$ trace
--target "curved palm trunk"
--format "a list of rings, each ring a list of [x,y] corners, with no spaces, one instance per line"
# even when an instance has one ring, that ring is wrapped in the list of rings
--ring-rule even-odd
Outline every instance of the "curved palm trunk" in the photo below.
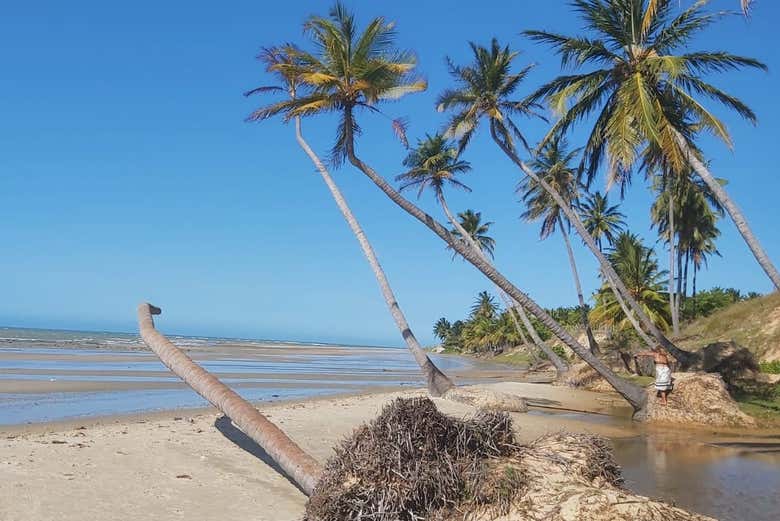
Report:
[[[348,205],[340,190],[331,177],[326,167],[304,139],[302,135],[300,118],[295,118],[296,138],[299,144],[312,161],[327,185],[338,207],[358,241],[363,252],[370,265],[379,285],[383,296],[393,318],[406,344],[425,376],[429,393],[437,397],[442,395],[454,386],[452,382],[431,360],[420,345],[412,331],[399,305],[385,273],[379,262],[373,249],[360,225]]]
[[[153,350],[164,364],[200,395],[229,417],[245,434],[260,445],[268,454],[299,486],[307,495],[311,495],[322,472],[320,464],[303,450],[281,430],[271,422],[252,405],[197,364],[155,329],[152,315],[161,313],[160,309],[147,303],[138,305],[138,320],[141,337],[146,345]]]
[[[622,296],[616,289],[614,285],[608,284],[612,291],[623,312],[639,335],[648,347],[652,348],[656,345],[651,337],[644,331],[631,310],[627,306]],[[602,276],[606,279],[608,278],[602,271]]]
[[[685,367],[694,360],[695,355],[680,349],[672,343],[650,319],[628,290],[609,262],[600,250],[592,237],[586,230],[579,217],[572,208],[545,180],[541,178],[496,136],[495,131],[491,125],[491,134],[493,139],[506,155],[527,175],[545,189],[555,201],[575,228],[586,244],[596,257],[603,271],[608,275],[607,281],[616,287],[616,290],[622,294],[627,304],[636,314],[639,320],[667,351]]]
[[[514,325],[515,328],[521,338],[524,345],[531,358],[534,363],[539,363],[540,360],[528,339],[524,330],[515,314],[517,304],[512,302],[508,295],[498,288],[497,289],[500,296],[505,305]]]
[[[599,354],[600,350],[595,338],[589,321],[583,293],[574,255],[568,234],[565,229],[563,221],[559,215],[558,221],[567,251],[571,269],[576,288],[581,315],[582,324],[585,330],[591,352],[595,354]]]
[[[535,345],[548,357],[555,367],[559,377],[570,369],[568,366],[540,337],[525,313],[520,307],[518,313],[525,326],[532,338]],[[492,264],[484,252],[450,211],[443,194],[438,194],[438,198],[444,212],[450,222],[461,235],[473,251],[477,253],[485,262]],[[499,293],[502,294],[501,288],[497,288]]]
[[[681,148],[694,170],[716,196],[718,200],[728,213],[759,264],[765,272],[777,290],[780,290],[780,274],[768,256],[765,250],[752,231],[744,215],[725,190],[704,165],[691,150],[683,137],[678,132],[676,137]]]
[[[676,296],[674,287],[675,275],[674,265],[675,261],[675,248],[674,209],[674,199],[673,188],[669,182],[669,199],[668,204],[669,208],[668,212],[669,224],[670,263],[669,276],[669,293],[670,309],[672,317],[673,327],[673,334],[679,337],[679,313],[678,309],[679,295]]]
[[[406,199],[399,193],[381,176],[355,155],[353,138],[351,134],[352,122],[351,114],[347,110],[345,128],[347,129],[346,144],[348,160],[365,175],[396,204],[427,227],[516,301],[534,315],[571,349],[607,380],[614,389],[630,403],[639,416],[644,409],[648,400],[644,389],[619,377],[598,358],[583,346],[555,321],[534,301],[515,286],[471,248],[467,247],[431,216]]]
[[[561,378],[570,369],[568,364],[555,353],[540,337],[522,306],[518,305],[516,308],[519,316],[532,338],[534,342],[544,353],[554,366],[556,370],[558,378]]]

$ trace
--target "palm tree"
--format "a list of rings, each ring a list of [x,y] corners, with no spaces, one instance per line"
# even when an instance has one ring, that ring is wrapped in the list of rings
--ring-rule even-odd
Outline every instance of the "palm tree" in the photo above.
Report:
[[[555,232],[556,227],[560,229],[567,252],[578,298],[582,324],[587,336],[590,348],[593,353],[599,353],[599,348],[591,328],[575,258],[567,230],[569,223],[561,214],[560,208],[545,190],[530,178],[524,178],[518,189],[522,194],[522,199],[526,206],[526,211],[520,216],[527,221],[542,221],[540,237],[543,241]],[[578,186],[575,170],[569,165],[579,151],[575,150],[567,151],[566,140],[561,139],[549,143],[543,147],[531,165],[546,182],[554,189],[572,206],[578,198]]]
[[[138,305],[138,321],[141,336],[144,342],[172,372],[181,378],[194,390],[232,420],[245,434],[260,445],[266,452],[307,495],[311,495],[322,473],[321,465],[303,450],[272,422],[252,405],[197,364],[155,329],[152,315],[160,315],[161,309],[146,303]]]
[[[614,205],[610,206],[608,202],[608,196],[597,192],[587,194],[584,200],[579,201],[578,207],[583,224],[588,234],[592,236],[596,242],[600,251],[603,251],[603,242],[605,239],[610,247],[618,235],[625,229],[626,225],[624,220],[625,215],[619,211],[619,205]]]
[[[443,111],[454,111],[447,125],[447,135],[458,136],[464,148],[483,119],[487,121],[491,137],[501,150],[524,173],[547,192],[576,230],[596,257],[608,283],[615,288],[616,293],[620,293],[642,323],[665,348],[677,359],[687,365],[694,356],[690,353],[679,349],[663,334],[643,312],[641,307],[633,298],[593,239],[588,233],[572,206],[519,157],[515,143],[515,138],[528,147],[526,141],[512,116],[532,114],[536,105],[534,100],[517,101],[510,98],[528,71],[528,66],[517,74],[510,74],[513,61],[518,55],[507,46],[502,48],[494,38],[489,49],[472,43],[473,64],[461,67],[450,63],[450,71],[459,88],[445,90],[438,98],[438,110]]]
[[[640,413],[645,408],[647,397],[643,389],[619,377],[578,342],[540,306],[513,284],[484,258],[482,253],[457,239],[438,221],[405,198],[383,177],[358,156],[355,150],[355,137],[360,131],[356,119],[356,111],[365,110],[374,113],[380,112],[376,104],[387,99],[395,99],[424,89],[427,84],[413,75],[415,61],[411,53],[398,50],[394,44],[394,25],[380,17],[372,20],[361,33],[356,30],[354,17],[338,2],[327,18],[313,16],[305,23],[306,31],[317,50],[314,54],[300,50],[296,57],[300,64],[296,64],[297,74],[308,91],[303,95],[276,105],[264,113],[263,118],[282,112],[288,120],[299,116],[330,113],[336,113],[340,117],[331,158],[337,163],[345,158],[372,181],[388,198],[432,231],[523,307],[533,314],[555,335],[596,370]]]
[[[446,318],[442,317],[435,323],[433,331],[435,337],[443,342],[446,340],[452,329],[452,325],[450,323]]]
[[[468,210],[459,214],[460,220],[453,223],[455,227],[451,233],[467,243],[470,248],[479,250],[486,262],[490,262],[487,257],[493,258],[495,240],[487,234],[492,222],[481,223],[481,212],[475,212]],[[510,316],[520,337],[524,337],[522,326],[517,322],[517,318],[512,310],[514,310],[525,328],[528,332],[535,346],[542,351],[555,368],[559,379],[569,370],[568,364],[544,342],[531,321],[523,307],[508,297],[501,289],[497,287],[499,293],[504,301]],[[535,353],[530,349],[531,356],[535,358]]]
[[[705,217],[697,228],[697,232],[692,236],[687,245],[688,252],[690,256],[693,266],[693,289],[692,287],[693,314],[695,317],[697,309],[696,303],[697,289],[697,275],[701,268],[707,266],[708,262],[708,257],[715,255],[720,256],[714,241],[720,234],[719,230]]]
[[[338,207],[358,241],[363,252],[376,278],[391,315],[405,342],[426,378],[428,389],[433,396],[440,396],[454,386],[450,379],[431,361],[416,338],[395,296],[388,279],[371,245],[343,195],[324,164],[304,139],[301,129],[300,114],[294,116],[297,141],[319,171]],[[300,89],[301,76],[299,69],[299,50],[289,46],[283,49],[277,48],[266,49],[259,57],[265,64],[268,72],[275,74],[282,83],[282,87],[262,87],[248,92],[247,94],[262,92],[287,92],[291,97],[256,111],[247,119],[251,121],[263,120],[284,110],[283,107],[295,104],[299,99],[297,95]]]
[[[665,330],[669,328],[671,314],[661,280],[667,274],[660,270],[653,250],[643,245],[640,239],[634,234],[623,232],[617,239],[608,257],[636,300],[641,303],[646,314],[651,317],[657,327]],[[623,310],[608,287],[603,287],[597,296],[596,305],[591,313],[591,317],[596,323],[609,325],[619,330],[630,328],[629,318]]]
[[[690,177],[690,169],[684,175],[675,175],[661,164],[656,162],[647,153],[643,162],[648,173],[656,172],[653,182],[658,194],[651,208],[651,221],[658,229],[658,233],[670,246],[669,288],[673,327],[676,335],[679,327],[679,316],[682,300],[687,297],[688,260],[690,256],[690,245],[694,240],[700,245],[709,240],[714,240],[719,234],[715,222],[724,215],[723,207],[705,184],[700,180]],[[674,288],[674,279],[675,261],[677,265],[677,289]],[[686,258],[683,272],[683,256]],[[725,184],[724,180],[719,180],[720,184]],[[657,159],[658,154],[651,154]],[[677,245],[675,254],[675,241]]]
[[[431,188],[445,215],[453,227],[451,233],[465,242],[470,247],[481,253],[487,262],[494,258],[495,240],[486,234],[492,222],[481,222],[481,213],[468,210],[458,215],[460,220],[455,217],[449,208],[444,192],[445,185],[468,191],[471,189],[456,178],[457,175],[469,172],[472,166],[466,161],[461,160],[457,149],[453,146],[440,133],[432,136],[428,135],[408,155],[402,164],[411,169],[395,178],[401,182],[400,191],[416,187],[418,199],[427,188]],[[536,346],[544,352],[555,366],[560,376],[568,370],[568,366],[541,340],[524,311],[519,307],[518,314],[528,330]],[[516,307],[499,287],[498,292],[508,309]],[[521,323],[514,322],[519,335],[523,336]],[[516,320],[515,314],[510,313],[511,320]],[[458,254],[454,253],[453,258]]]
[[[469,238],[475,243],[484,254],[492,259],[494,258],[495,240],[488,233],[490,226],[495,223],[491,221],[482,222],[482,212],[480,212],[468,209],[463,212],[458,213],[458,218],[452,222],[453,228],[451,231],[452,235],[464,242],[468,243]],[[453,248],[448,245],[447,249],[451,250]],[[457,256],[457,252],[453,254]]]
[[[704,74],[746,68],[767,69],[760,61],[726,52],[688,51],[688,45],[694,36],[719,19],[722,14],[705,12],[706,0],[697,2],[677,16],[672,15],[675,2],[667,0],[573,0],[572,4],[594,37],[563,35],[541,31],[525,31],[534,40],[548,44],[560,54],[562,65],[579,69],[592,65],[592,70],[558,77],[540,88],[529,99],[528,103],[546,99],[561,115],[545,139],[552,139],[592,114],[595,122],[584,150],[583,167],[591,180],[607,156],[609,181],[627,179],[636,161],[639,148],[646,142],[657,145],[674,171],[679,172],[690,166],[716,196],[729,214],[758,262],[776,288],[780,290],[780,274],[753,233],[741,211],[698,156],[690,130],[692,117],[698,129],[710,131],[731,147],[731,138],[724,124],[703,106],[699,98],[708,98],[725,106],[754,124],[757,117],[745,103],[704,80]]]
[[[496,317],[498,311],[498,307],[493,296],[486,291],[483,291],[478,294],[476,299],[471,308],[471,312],[470,319],[480,318],[493,319]]]

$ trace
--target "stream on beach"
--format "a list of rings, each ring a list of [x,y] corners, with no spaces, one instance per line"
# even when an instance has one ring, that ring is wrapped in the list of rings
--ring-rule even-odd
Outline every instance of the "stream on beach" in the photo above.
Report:
[[[175,377],[148,351],[143,350],[136,335],[0,329],[0,430],[9,425],[203,406],[205,402]],[[627,488],[726,521],[776,521],[780,516],[780,436],[753,437],[724,437],[712,433],[642,427],[623,417],[532,408],[531,415],[558,416],[570,420],[619,428],[626,435],[613,439],[617,462],[622,466]],[[404,387],[421,388],[423,380],[405,349],[177,337],[173,341],[188,350],[188,354],[250,400],[273,401]],[[466,358],[446,356],[434,358],[438,365],[462,384],[516,379],[519,370]]]

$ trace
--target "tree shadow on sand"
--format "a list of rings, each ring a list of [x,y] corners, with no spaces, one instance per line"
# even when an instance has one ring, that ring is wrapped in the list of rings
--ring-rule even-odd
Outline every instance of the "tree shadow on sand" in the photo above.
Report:
[[[297,483],[288,476],[284,471],[271,457],[263,448],[234,425],[229,417],[223,415],[215,420],[214,425],[219,432],[227,439],[246,452],[260,460],[282,476],[290,483],[303,493],[306,494]]]

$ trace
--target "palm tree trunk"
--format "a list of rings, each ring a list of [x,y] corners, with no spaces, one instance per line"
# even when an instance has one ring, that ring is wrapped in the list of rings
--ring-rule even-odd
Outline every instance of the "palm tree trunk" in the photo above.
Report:
[[[770,279],[776,290],[780,290],[780,274],[768,256],[765,250],[752,231],[744,215],[725,190],[700,160],[691,150],[683,136],[677,133],[676,138],[683,152],[694,170],[714,194],[720,203],[726,210],[759,264]]]
[[[587,336],[591,352],[595,354],[599,354],[600,350],[592,331],[588,316],[583,293],[574,255],[568,233],[565,229],[563,221],[558,215],[558,222],[568,254],[571,269],[576,288],[581,315],[581,320]]]
[[[544,353],[556,369],[558,378],[561,378],[565,373],[569,371],[569,367],[567,363],[545,343],[536,330],[522,306],[518,305],[516,309],[522,321],[532,338],[534,342]]]
[[[533,363],[539,363],[540,360],[533,346],[539,347],[529,341],[523,328],[515,314],[517,311],[518,306],[516,302],[512,302],[508,295],[499,288],[497,288],[502,299],[513,322],[515,328],[521,338],[524,345],[531,358]]]
[[[672,343],[650,319],[628,290],[607,259],[599,249],[591,235],[586,230],[579,217],[573,209],[545,180],[541,178],[498,138],[491,124],[491,134],[493,139],[506,155],[527,175],[545,189],[562,210],[599,262],[603,271],[608,275],[607,281],[616,286],[617,291],[621,293],[629,307],[635,312],[640,322],[667,351],[684,366],[689,365],[695,358],[694,354],[682,350]],[[656,349],[654,345],[652,349]]]
[[[338,187],[330,175],[326,167],[304,139],[302,135],[300,118],[296,118],[295,122],[296,130],[296,138],[299,144],[312,161],[327,185],[338,207],[358,241],[363,252],[370,265],[379,285],[382,294],[393,318],[405,342],[425,376],[430,395],[438,397],[455,386],[452,382],[431,360],[422,348],[412,331],[399,305],[385,273],[373,249],[360,225],[355,217]]]
[[[540,337],[525,313],[522,309],[518,309],[518,313],[525,326],[532,338],[534,343],[548,358],[552,362],[556,369],[559,377],[570,369],[567,365]],[[473,251],[480,255],[485,262],[492,264],[484,252],[451,212],[442,193],[438,193],[437,196],[444,212],[450,222],[461,235],[463,239]],[[501,288],[497,288],[500,294],[502,293]]]
[[[647,401],[647,395],[644,389],[618,376],[597,357],[575,339],[534,301],[515,286],[477,253],[455,237],[431,216],[406,199],[399,193],[381,176],[355,155],[352,128],[353,121],[351,111],[345,109],[346,149],[348,160],[365,175],[396,204],[427,227],[516,301],[535,316],[571,349],[608,381],[613,388],[631,404],[638,417],[644,411]]]
[[[669,280],[669,291],[670,309],[672,317],[673,329],[673,333],[675,337],[679,336],[679,316],[678,311],[679,295],[676,294],[674,285],[675,279],[675,271],[674,267],[675,261],[675,250],[674,205],[674,190],[671,181],[667,181],[669,196],[668,206],[669,230],[670,259]]]
[[[152,315],[161,313],[161,310],[147,303],[138,306],[138,320],[141,337],[146,345],[155,352],[162,362],[193,389],[231,419],[245,434],[260,445],[266,452],[307,495],[311,495],[322,473],[322,468],[318,462],[304,451],[282,431],[262,414],[252,405],[197,364],[155,329]]]
[[[684,270],[683,279],[683,290],[681,294],[683,301],[687,298],[688,276],[688,269],[690,262],[690,250],[688,249],[685,254]]]
[[[693,291],[692,295],[693,311],[693,315],[692,319],[696,317],[697,303],[696,299],[697,293],[697,274],[698,268],[696,263],[694,261],[693,272]]]
[[[678,247],[677,252],[677,271],[681,273],[683,264],[683,253],[681,247]],[[677,294],[682,296],[683,290],[683,281],[682,277],[677,277]]]
[[[654,348],[656,344],[653,340],[643,329],[634,315],[633,311],[629,309],[622,296],[616,289],[614,285],[609,285],[616,299],[627,318],[639,335],[648,347]],[[602,272],[602,276],[607,280],[607,276]]]

